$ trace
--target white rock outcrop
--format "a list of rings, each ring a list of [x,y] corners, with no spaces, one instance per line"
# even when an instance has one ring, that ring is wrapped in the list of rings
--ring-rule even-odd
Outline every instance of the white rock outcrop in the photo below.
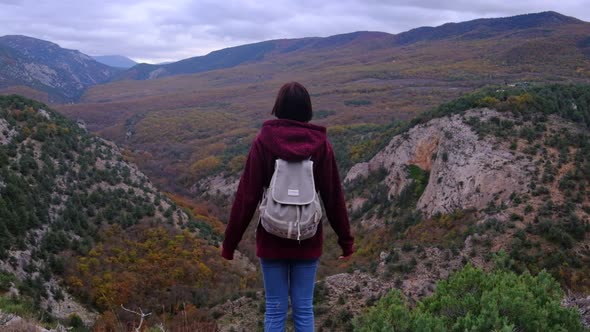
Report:
[[[15,130],[11,129],[11,128],[8,122],[4,119],[0,119],[0,145],[4,145],[8,144],[17,133]]]
[[[473,116],[485,121],[491,117],[507,118],[507,114],[488,109],[474,109],[460,115],[434,119],[426,123],[414,127],[406,133],[394,137],[387,146],[368,162],[355,165],[347,174],[345,182],[353,180],[360,176],[366,176],[372,171],[384,168],[389,172],[385,179],[385,183],[389,188],[389,197],[394,198],[413,180],[408,177],[407,166],[414,165],[430,172],[429,183],[416,206],[428,216],[438,213],[449,213],[457,209],[482,209],[491,201],[506,201],[512,193],[522,193],[528,190],[528,183],[535,166],[524,154],[508,149],[506,142],[501,142],[495,137],[490,136],[482,138],[463,120]]]

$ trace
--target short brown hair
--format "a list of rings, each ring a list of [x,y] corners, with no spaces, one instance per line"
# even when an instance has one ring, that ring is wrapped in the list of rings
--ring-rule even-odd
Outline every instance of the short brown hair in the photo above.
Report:
[[[309,93],[303,85],[297,82],[291,82],[283,85],[279,91],[273,108],[271,113],[280,119],[287,119],[307,122],[311,120],[313,115],[312,107]]]

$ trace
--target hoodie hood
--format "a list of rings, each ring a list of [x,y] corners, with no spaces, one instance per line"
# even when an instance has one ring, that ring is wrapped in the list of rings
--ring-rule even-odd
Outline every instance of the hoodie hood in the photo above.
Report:
[[[310,157],[317,151],[325,146],[326,140],[326,128],[324,127],[308,123],[284,119],[277,119],[264,122],[260,133],[258,137],[263,146],[269,150],[278,157],[285,160],[302,160]]]

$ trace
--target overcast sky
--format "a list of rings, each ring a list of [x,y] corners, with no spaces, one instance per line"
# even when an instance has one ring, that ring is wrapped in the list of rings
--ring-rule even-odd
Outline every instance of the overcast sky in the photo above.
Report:
[[[0,36],[10,34],[21,34],[54,42],[65,48],[76,49],[90,55],[103,55],[118,54],[127,56],[137,61],[156,62],[176,60],[205,54],[217,49],[270,39],[324,36],[363,30],[380,31],[396,33],[422,26],[435,26],[448,22],[457,22],[486,17],[501,17],[552,10],[590,22],[590,8],[588,0],[538,0],[534,1],[500,0],[491,1],[469,0],[297,0],[124,0],[0,0]]]

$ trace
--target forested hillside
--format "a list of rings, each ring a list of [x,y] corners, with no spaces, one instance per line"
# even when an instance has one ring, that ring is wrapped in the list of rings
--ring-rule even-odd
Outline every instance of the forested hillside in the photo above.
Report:
[[[247,287],[248,272],[234,272],[230,267],[223,276],[214,276],[211,269],[221,269],[216,247],[220,237],[219,221],[209,216],[206,210],[180,202],[176,203],[158,191],[138,169],[124,160],[120,150],[112,143],[88,134],[81,124],[75,124],[40,103],[17,96],[0,97],[0,316],[13,314],[51,326],[60,323],[79,327],[97,325],[105,328],[138,323],[139,318],[122,309],[122,305],[134,311],[141,309],[153,313],[145,324],[182,324],[175,319],[177,313],[190,314],[195,323],[212,321],[204,305],[239,291],[238,280],[244,280],[241,287]],[[210,287],[214,285],[225,285],[213,294]]]
[[[492,88],[477,92],[443,105],[414,119],[388,146],[367,163],[358,166],[349,173],[354,200],[359,202],[355,214],[366,227],[384,228],[379,241],[363,235],[363,254],[371,258],[382,251],[382,267],[375,269],[386,276],[400,278],[400,286],[407,296],[417,299],[433,292],[423,286],[454,269],[452,261],[469,262],[485,269],[493,268],[495,255],[502,256],[502,266],[519,274],[549,272],[565,290],[585,298],[590,292],[590,245],[590,86],[550,85],[535,87],[504,89]],[[526,327],[515,320],[510,321],[522,330],[534,332],[535,326]],[[434,247],[445,255],[439,256],[432,254]],[[370,176],[361,181],[363,171]]]

